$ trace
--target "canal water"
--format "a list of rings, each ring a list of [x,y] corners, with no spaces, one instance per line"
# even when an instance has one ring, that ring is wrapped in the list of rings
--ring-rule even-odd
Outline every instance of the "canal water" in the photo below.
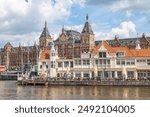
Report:
[[[150,87],[130,87],[110,86],[18,86],[16,82],[17,81],[0,81],[0,99],[3,100],[116,100],[125,99],[123,100],[143,99],[145,100],[150,99]]]

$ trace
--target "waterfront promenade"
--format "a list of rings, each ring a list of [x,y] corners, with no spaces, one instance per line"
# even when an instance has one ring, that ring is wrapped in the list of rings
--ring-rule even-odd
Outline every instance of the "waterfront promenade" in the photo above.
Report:
[[[29,80],[22,80],[18,81],[18,85],[47,85],[51,86],[55,85],[70,86],[150,86],[150,80],[139,80],[141,81],[135,80],[123,80],[125,81],[121,80],[62,80],[64,79],[58,80],[39,80],[41,79],[35,80],[31,80],[31,79]]]

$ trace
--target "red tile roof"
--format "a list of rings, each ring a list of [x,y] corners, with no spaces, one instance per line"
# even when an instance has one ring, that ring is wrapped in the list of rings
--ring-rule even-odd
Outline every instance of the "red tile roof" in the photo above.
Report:
[[[137,50],[137,49],[132,50],[134,49],[131,50],[127,47],[111,47],[108,43],[107,41],[103,41],[95,47],[92,51],[94,53],[98,53],[100,48],[101,48],[102,45],[106,48],[109,53],[110,53],[125,52],[125,56],[123,57],[150,57],[150,49],[141,49]]]
[[[93,53],[97,53],[102,46],[102,45],[106,48],[108,52],[112,53],[115,52],[111,46],[109,45],[107,41],[103,41],[95,47],[92,51]]]
[[[43,50],[40,55],[40,60],[50,59],[50,49],[45,49],[47,50]]]
[[[113,48],[117,54],[117,52],[124,52],[125,54],[124,58],[125,57],[134,57],[134,54],[130,51],[128,47],[113,47]]]
[[[131,52],[135,55],[133,56],[140,57],[150,57],[150,49],[140,49],[138,50],[134,49],[136,50],[131,50]]]

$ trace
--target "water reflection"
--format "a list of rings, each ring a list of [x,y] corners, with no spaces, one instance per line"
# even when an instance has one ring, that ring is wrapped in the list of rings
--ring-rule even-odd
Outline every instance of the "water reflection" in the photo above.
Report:
[[[16,82],[14,81],[0,81],[0,99],[4,99],[8,100],[12,99],[29,100],[34,100],[41,99],[39,100],[45,99],[43,100],[54,99],[60,99],[67,100],[65,99],[79,100],[83,99],[87,100],[92,99],[150,99],[150,87],[126,87],[108,86],[17,86]]]

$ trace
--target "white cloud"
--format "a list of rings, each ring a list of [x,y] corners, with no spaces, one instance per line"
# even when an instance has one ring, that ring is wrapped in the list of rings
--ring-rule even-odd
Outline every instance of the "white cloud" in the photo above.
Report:
[[[149,7],[150,1],[148,0],[142,0],[144,1],[138,0],[126,0],[122,1],[124,0],[118,0],[120,1],[115,1],[111,6],[111,10],[115,11],[122,10],[134,10],[145,11],[147,11],[145,12],[150,11]]]
[[[20,41],[28,42],[30,37],[28,36],[35,37],[31,34],[35,32],[37,33],[42,30],[42,26],[43,26],[45,20],[47,20],[50,28],[55,22],[65,20],[71,15],[71,9],[74,4],[83,7],[84,5],[85,0],[40,0],[29,0],[29,2],[25,2],[25,0],[0,0],[0,27],[1,25],[0,32],[0,36],[1,44],[3,47],[2,43],[8,41],[12,42],[13,41],[19,42]],[[21,36],[17,37],[15,37],[19,35]]]
[[[128,38],[132,36],[135,36],[136,34],[136,25],[131,21],[125,21],[121,23],[119,27],[112,28],[110,32],[105,32],[107,33],[103,32],[96,32],[95,34],[96,40],[100,40],[105,39],[105,40],[109,39],[113,39],[115,36],[116,35],[117,35],[121,38]]]
[[[18,33],[18,35],[8,34],[2,34],[0,35],[0,39],[2,46],[1,44],[0,48],[4,46],[7,42],[11,42],[12,46],[14,46],[15,47],[19,45],[20,42],[22,45],[32,45],[36,42],[37,44],[39,40],[38,40],[40,33],[35,32],[31,32],[33,33],[19,35]]]
[[[112,32],[111,30],[112,34],[116,34],[117,36],[117,34],[123,37],[130,37],[130,33],[131,34],[136,32],[136,28],[135,30],[136,26],[132,21],[125,22],[127,21],[123,22],[122,22],[119,27],[115,28],[112,28]]]
[[[78,25],[68,26],[65,26],[65,29],[70,30],[74,30],[80,32],[81,32],[83,28],[83,24]]]

